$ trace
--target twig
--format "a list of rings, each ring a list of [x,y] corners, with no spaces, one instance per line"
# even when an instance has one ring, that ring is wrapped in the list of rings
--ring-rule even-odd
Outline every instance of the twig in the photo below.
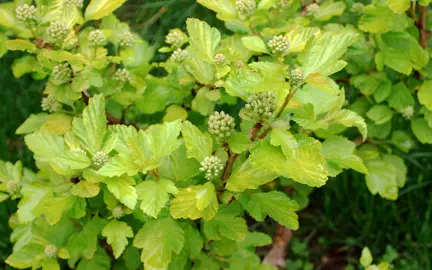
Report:
[[[166,6],[163,6],[161,9],[148,20],[142,23],[135,26],[134,29],[135,30],[145,27],[150,26],[152,24],[162,16],[168,9]]]
[[[230,155],[226,165],[225,168],[223,175],[223,179],[224,181],[228,179],[230,176],[232,169],[233,166],[235,161],[239,155],[235,153],[230,153]]]
[[[278,224],[276,228],[276,233],[273,240],[273,244],[271,248],[263,260],[263,264],[268,264],[277,267],[282,268],[286,268],[286,264],[285,260],[286,252],[287,247],[292,237],[292,231],[286,227]]]
[[[262,127],[263,125],[259,122],[257,123],[256,123],[250,131],[248,135],[250,141],[251,140],[252,142],[255,141],[257,133]]]
[[[426,7],[420,5],[419,7],[420,17],[416,24],[420,31],[420,45],[423,47],[421,48],[426,48],[427,46],[427,40],[426,21],[426,11],[427,13]]]

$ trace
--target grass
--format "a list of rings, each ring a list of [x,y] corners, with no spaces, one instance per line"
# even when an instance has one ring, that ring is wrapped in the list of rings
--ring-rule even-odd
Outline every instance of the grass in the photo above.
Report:
[[[432,269],[432,230],[430,225],[432,209],[432,182],[428,181],[432,176],[432,147],[423,147],[404,155],[409,171],[407,184],[400,192],[399,198],[395,203],[370,194],[365,184],[364,176],[351,172],[330,180],[325,187],[315,190],[310,197],[310,206],[300,213],[301,229],[296,233],[288,256],[293,261],[300,257],[314,263],[316,269],[340,269],[348,263],[357,265],[361,250],[364,246],[368,246],[378,260],[389,245],[398,250],[399,258],[394,261],[396,269]],[[34,81],[27,75],[19,79],[13,78],[10,68],[13,62],[21,54],[17,53],[8,53],[0,62],[0,142],[0,159],[14,162],[21,159],[26,167],[34,168],[34,162],[31,154],[24,144],[22,136],[15,135],[15,130],[30,114],[40,112],[40,98],[43,85],[42,81]],[[184,30],[186,17],[196,17],[220,29],[224,28],[222,23],[216,19],[214,13],[197,4],[195,0],[146,1],[130,0],[116,13],[121,19],[130,23],[133,29],[152,44],[161,45],[169,29],[178,27]],[[5,256],[10,253],[11,246],[7,239],[10,233],[7,223],[7,217],[16,210],[15,202],[0,203],[0,261],[4,261]],[[154,59],[162,62],[167,56],[159,53]],[[300,247],[308,252],[300,252]]]

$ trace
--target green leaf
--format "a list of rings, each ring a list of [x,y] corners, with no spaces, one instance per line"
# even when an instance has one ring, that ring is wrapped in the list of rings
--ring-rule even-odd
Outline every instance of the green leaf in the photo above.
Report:
[[[410,0],[386,0],[387,4],[392,11],[396,13],[403,13],[407,10],[409,9],[411,2]]]
[[[99,94],[90,99],[89,104],[83,111],[82,118],[75,118],[73,122],[73,129],[74,133],[81,143],[82,147],[93,155],[97,152],[101,150],[103,146],[106,129],[106,122],[107,122],[105,114],[105,100],[103,95]]]
[[[87,7],[84,14],[86,22],[87,21],[94,20],[98,20],[106,16],[110,15],[124,3],[127,1],[125,0],[91,0],[89,5]]]
[[[98,195],[100,191],[100,187],[99,183],[92,182],[90,181],[81,180],[81,181],[73,186],[71,190],[72,194],[83,198],[90,198],[94,197]]]
[[[327,166],[336,166],[341,169],[350,168],[363,173],[367,175],[367,170],[363,163],[362,159],[355,154],[355,149],[356,145],[352,142],[345,138],[340,136],[331,136],[325,140],[325,141],[322,145],[322,153],[327,161]]]
[[[392,87],[392,89],[391,94],[389,98],[388,103],[390,107],[395,109],[400,112],[402,112],[406,107],[415,105],[415,101],[411,93],[407,87],[402,83],[400,83]]]
[[[166,122],[170,122],[178,119],[182,120],[186,120],[188,116],[187,110],[177,105],[171,105],[166,109],[166,113],[164,116],[163,121]]]
[[[19,269],[23,269],[31,267],[39,260],[41,260],[44,256],[44,245],[39,243],[32,243],[19,249],[14,251],[11,255],[9,255],[5,261],[9,265]]]
[[[369,173],[366,176],[366,184],[368,188],[372,194],[378,194],[382,197],[391,200],[396,200],[398,196],[397,175],[397,171],[395,167],[390,163],[382,159],[375,159],[371,160],[366,160],[365,163]]]
[[[307,137],[298,137],[297,141],[299,145],[297,149],[295,157],[291,158],[287,158],[278,147],[274,147],[267,143],[261,142],[259,147],[254,148],[250,157],[253,167],[261,171],[278,173],[278,174],[292,179],[297,182],[311,186],[319,187],[325,184],[328,178],[328,173],[326,167],[326,162],[324,158],[321,154],[321,143],[313,138]],[[271,159],[267,158],[271,156]]]
[[[360,260],[360,264],[365,268],[372,264],[373,260],[373,258],[370,249],[368,247],[364,247],[361,254]]]
[[[202,221],[202,230],[204,234],[208,240],[220,240],[224,237],[230,239],[230,240],[241,241],[245,238],[247,232],[247,228],[245,220],[241,217],[237,217],[234,213],[231,212],[229,208],[225,207],[220,210],[213,219],[206,221]]]
[[[125,223],[117,220],[112,220],[102,229],[102,236],[107,237],[107,242],[113,249],[114,256],[117,260],[123,252],[128,244],[127,238],[130,238],[134,236],[133,233],[132,228]]]
[[[60,135],[64,135],[70,128],[72,124],[72,117],[68,115],[61,113],[56,113],[48,115],[48,116],[43,124],[40,128],[40,132],[43,133],[50,133]]]
[[[333,124],[339,124],[343,125],[347,127],[353,127],[353,126],[357,127],[362,136],[364,141],[366,139],[368,130],[367,131],[367,126],[363,118],[356,113],[352,111],[346,109],[342,109],[334,112],[328,115],[327,116],[328,121]]]
[[[392,116],[393,116],[393,112],[388,106],[384,105],[374,105],[366,114],[369,118],[375,122],[375,124],[381,125],[391,120]]]
[[[249,232],[246,234],[246,238],[240,243],[238,243],[242,246],[247,247],[256,247],[267,246],[273,243],[272,238],[268,235],[264,233],[258,232]]]
[[[31,114],[18,128],[15,133],[18,134],[24,134],[31,133],[37,131],[38,131],[45,121],[48,115],[49,114],[44,113],[40,113],[38,114]]]
[[[424,105],[428,110],[432,110],[432,81],[424,81],[422,85],[419,88],[418,93],[418,97],[420,104]]]
[[[289,42],[289,48],[286,53],[296,53],[301,52],[304,48],[308,40],[319,33],[320,32],[318,28],[313,27],[299,28],[301,27],[290,30],[286,36]]]
[[[404,152],[409,152],[414,146],[414,142],[410,135],[408,135],[405,131],[401,130],[395,130],[397,131],[393,131],[391,142],[393,144],[398,148]]]
[[[169,194],[177,194],[178,191],[173,182],[169,180],[158,180],[157,182],[152,180],[146,180],[135,187],[137,192],[138,198],[141,202],[140,208],[144,213],[153,217],[157,218],[159,213],[169,200]]]
[[[43,207],[45,198],[48,198],[52,191],[52,189],[40,183],[35,183],[32,185],[27,185],[22,188],[21,191],[22,198],[19,203],[18,206],[17,214],[19,222],[24,223],[30,222],[43,213],[44,207]]]
[[[432,129],[424,118],[416,118],[411,120],[411,128],[414,134],[421,143],[426,144],[432,144]]]
[[[387,155],[383,155],[383,160],[390,164],[394,165],[393,166],[396,170],[396,179],[398,187],[400,188],[404,186],[406,182],[407,167],[406,166],[403,159],[398,156],[394,155],[386,154]]]
[[[194,226],[189,223],[182,223],[181,225],[185,233],[185,239],[184,248],[183,248],[191,258],[196,257],[201,251],[203,247],[203,240],[199,231]]]
[[[261,185],[265,184],[273,180],[278,177],[278,174],[274,172],[264,171],[254,167],[251,163],[250,158],[240,165],[231,175],[227,180],[226,189],[235,192],[241,192],[247,189],[255,189]]]
[[[252,143],[249,138],[247,134],[242,133],[238,132],[234,132],[229,138],[228,140],[228,144],[232,152],[239,154],[245,151],[250,147]]]
[[[212,137],[207,132],[203,133],[194,125],[188,121],[184,121],[181,132],[184,139],[187,151],[187,158],[194,158],[201,162],[204,158],[212,155],[213,141]]]
[[[337,34],[325,33],[319,38],[313,38],[309,40],[303,52],[299,55],[299,59],[302,64],[302,70],[305,78],[312,73],[319,73],[325,76],[328,76],[339,71],[346,66],[346,62],[340,59],[347,50],[347,48],[357,40],[358,34],[354,32],[345,32],[347,33]]]
[[[207,182],[207,183],[203,185],[199,185],[191,186],[179,190],[175,198],[171,201],[170,212],[172,217],[176,219],[183,218],[188,218],[194,220],[200,218],[207,220],[209,220],[213,218],[218,210],[218,204],[217,197],[215,191],[214,186],[211,182]]]
[[[70,196],[64,195],[66,196],[52,197],[44,202],[44,211],[45,217],[49,224],[53,225],[59,222],[62,216],[62,213],[67,210],[71,208],[72,205],[74,200],[73,196],[68,195]]]
[[[192,178],[202,172],[198,170],[201,166],[199,162],[195,159],[187,158],[186,152],[186,148],[184,144],[183,144],[170,155],[166,157],[162,160],[161,165],[158,169],[158,172],[161,178],[169,179],[175,182],[184,181]]]
[[[60,265],[58,263],[56,258],[50,258],[42,261],[42,269],[45,270],[60,270]]]
[[[185,241],[184,236],[184,232],[178,224],[172,218],[165,218],[147,222],[141,230],[139,230],[133,242],[133,245],[138,248],[142,248],[141,259],[144,263],[145,268],[154,269],[166,269],[171,261],[172,257],[172,253],[179,254],[183,247]]]
[[[314,14],[314,18],[318,21],[326,21],[330,19],[335,16],[339,16],[344,13],[342,12],[345,10],[346,6],[343,2],[339,2],[327,1],[329,2],[325,2],[320,5],[318,11]]]
[[[83,258],[79,263],[77,267],[77,270],[107,270],[111,269],[111,260],[110,258],[103,248],[97,246],[97,250],[91,258]]]
[[[102,181],[107,184],[108,189],[116,198],[130,209],[134,209],[137,202],[137,195],[136,191],[134,187],[135,183],[134,179],[128,176],[124,175],[125,176],[109,178],[104,178]]]
[[[246,205],[244,205],[245,208],[252,217],[258,221],[263,221],[267,215],[272,218],[280,224],[291,229],[295,230],[299,228],[298,217],[294,211],[298,210],[298,203],[292,200],[283,193],[278,191],[273,191],[265,193],[258,193],[251,195],[250,199]]]
[[[359,23],[359,29],[366,32],[375,33],[383,33],[391,31],[401,31],[409,25],[409,21],[405,14],[397,14],[393,13],[391,9],[384,5],[380,3],[376,3],[376,5],[370,5],[366,6],[363,10],[364,13]],[[401,1],[397,0],[395,1]]]
[[[256,36],[247,36],[241,38],[243,45],[248,49],[255,52],[264,53],[268,53],[268,51],[266,46],[264,42],[260,37]]]
[[[213,63],[213,58],[215,54],[216,49],[220,41],[221,36],[219,31],[215,28],[210,27],[207,23],[193,18],[189,18],[186,22],[188,34],[189,34],[189,40],[191,48],[195,51],[197,55],[205,61],[209,63]]]
[[[270,142],[273,146],[280,146],[282,150],[282,151],[287,158],[295,158],[297,149],[298,148],[298,144],[296,140],[292,134],[288,131],[284,130],[280,128],[273,128],[271,133],[271,137]]]
[[[15,51],[17,50],[22,51],[26,51],[30,53],[32,53],[36,51],[36,45],[33,43],[27,40],[15,39],[17,40],[10,40],[6,41],[6,45],[9,51],[10,50]]]

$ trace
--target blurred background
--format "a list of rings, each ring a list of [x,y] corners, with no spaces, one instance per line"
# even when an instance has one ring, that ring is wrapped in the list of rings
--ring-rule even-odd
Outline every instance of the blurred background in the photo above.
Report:
[[[364,183],[364,176],[351,171],[329,180],[328,184],[312,193],[308,208],[300,212],[300,229],[294,233],[294,237],[290,243],[287,256],[287,269],[344,269],[347,264],[352,263],[357,264],[362,248],[368,245],[377,261],[381,259],[392,262],[394,269],[432,269],[432,228],[431,224],[432,204],[432,146],[419,145],[408,154],[397,152],[407,161],[408,171],[407,185],[400,191],[398,200],[393,202],[371,195]],[[8,52],[0,61],[0,159],[13,162],[20,160],[29,168],[36,169],[32,155],[23,142],[23,136],[15,136],[15,130],[30,114],[41,112],[40,103],[43,81],[33,81],[29,74],[18,79],[14,78],[10,68],[14,60],[22,55],[18,52]],[[165,36],[170,28],[180,28],[184,30],[186,17],[196,17],[223,31],[227,31],[222,23],[216,19],[213,12],[197,4],[195,0],[129,0],[115,14],[123,21],[127,21],[135,32],[139,33],[142,37],[158,47],[163,44]],[[8,201],[0,204],[0,269],[12,269],[2,263],[10,252],[12,246],[9,242],[10,231],[8,227],[7,217],[16,210],[16,202]],[[159,53],[155,57],[154,61],[164,61],[168,55]]]

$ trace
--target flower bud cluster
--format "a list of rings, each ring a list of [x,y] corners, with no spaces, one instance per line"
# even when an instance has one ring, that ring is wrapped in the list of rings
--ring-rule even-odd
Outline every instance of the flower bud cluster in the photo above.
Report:
[[[236,0],[235,5],[240,18],[243,18],[248,17],[254,14],[256,7],[256,0]]]
[[[220,112],[215,111],[210,117],[208,123],[208,128],[210,133],[214,135],[220,140],[224,140],[228,138],[231,134],[231,133],[235,126],[234,118],[227,114],[222,111]]]
[[[407,119],[411,119],[414,114],[414,110],[413,106],[405,106],[407,107],[403,108],[402,113],[403,117],[405,117]]]
[[[244,67],[245,64],[244,63],[242,60],[238,60],[235,64],[235,65],[237,68],[241,68]]]
[[[28,26],[34,23],[36,19],[37,10],[35,6],[33,5],[24,4],[19,6],[15,9],[16,17],[19,21]]]
[[[214,60],[215,63],[220,66],[224,66],[226,63],[226,58],[224,54],[220,53],[219,53],[215,55]]]
[[[65,0],[65,2],[64,3],[66,7],[71,8],[71,7],[82,8],[83,6],[83,0]]]
[[[58,44],[63,42],[69,34],[70,30],[64,22],[58,21],[53,21],[55,22],[51,22],[51,23],[47,29],[48,35],[52,38],[53,42]]]
[[[130,47],[132,46],[135,39],[133,34],[129,31],[125,31],[119,35],[119,45],[122,47]]]
[[[295,86],[299,84],[303,81],[303,75],[302,71],[298,68],[297,68],[290,70],[290,71],[287,77],[287,78],[291,84],[291,86]]]
[[[183,44],[187,42],[188,38],[186,34],[184,33],[179,29],[171,29],[167,35],[166,34],[165,41],[166,43],[176,48],[180,48]]]
[[[52,112],[57,112],[60,108],[60,103],[58,102],[57,101],[56,97],[52,94],[51,94],[44,98],[43,97],[41,104],[42,110]]]
[[[211,156],[209,157],[205,157],[205,159],[201,162],[201,166],[200,171],[205,172],[205,177],[207,180],[211,180],[214,178],[218,177],[223,170],[224,169],[224,165],[219,157],[215,156]]]
[[[71,150],[73,151],[71,152],[75,153],[79,153],[85,155],[86,155],[86,151],[80,148],[75,148]]]
[[[268,45],[272,51],[273,54],[285,54],[285,53],[289,48],[289,43],[288,39],[285,36],[281,35],[277,35],[279,36],[274,36],[268,43]]]
[[[106,43],[106,38],[103,31],[97,29],[92,31],[91,31],[88,36],[88,40],[90,43],[90,45],[95,47],[102,46]]]
[[[94,165],[101,167],[107,163],[109,159],[109,157],[106,153],[102,151],[99,151],[95,153],[92,159]]]
[[[68,63],[64,63],[62,64],[58,64],[54,66],[51,74],[54,80],[65,81],[69,80],[72,76],[72,70],[69,64]]]
[[[187,59],[188,55],[188,52],[185,50],[178,48],[172,53],[172,57],[176,63],[177,62],[180,63]]]
[[[20,183],[18,181],[12,180],[8,180],[6,184],[7,192],[11,195],[18,193],[20,189]]]
[[[317,3],[313,3],[313,4],[308,5],[306,9],[308,15],[312,15],[316,14],[319,10],[320,7],[319,6]]]
[[[119,219],[124,216],[124,212],[122,208],[118,206],[116,207],[112,210],[112,214],[113,218],[118,219]]]
[[[248,97],[248,103],[244,106],[250,115],[257,120],[261,120],[269,118],[272,116],[274,111],[276,110],[277,106],[275,99],[275,94],[272,90],[259,93],[254,93]]]
[[[45,247],[44,252],[46,256],[50,258],[54,258],[56,257],[58,252],[58,248],[54,245],[50,244],[46,246]]]
[[[130,72],[124,68],[118,68],[114,74],[114,75],[113,79],[122,83],[124,83],[129,82],[131,78],[130,77]]]

